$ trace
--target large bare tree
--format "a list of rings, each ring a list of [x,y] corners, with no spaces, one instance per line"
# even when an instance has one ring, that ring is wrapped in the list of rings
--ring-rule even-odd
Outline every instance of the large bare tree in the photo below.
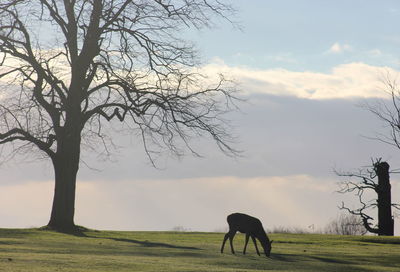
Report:
[[[231,7],[218,0],[9,0],[1,0],[0,8],[0,144],[11,144],[14,153],[20,150],[38,151],[50,159],[54,167],[55,179],[54,197],[49,227],[60,231],[73,231],[76,227],[74,221],[76,180],[80,162],[82,144],[93,144],[97,150],[99,141],[107,151],[110,136],[105,127],[120,122],[122,127],[130,129],[143,141],[144,149],[150,160],[153,161],[153,152],[166,148],[179,156],[184,150],[195,153],[190,144],[191,137],[210,136],[225,154],[237,153],[231,146],[231,137],[223,115],[234,107],[233,86],[221,76],[213,84],[199,71],[196,51],[191,43],[181,38],[181,33],[188,28],[198,29],[211,26],[211,17],[222,17],[228,20],[233,11]]]
[[[392,212],[392,207],[396,209],[400,209],[400,205],[392,203],[391,192],[391,187],[389,173],[389,164],[378,159],[372,162],[372,168],[360,169],[359,172],[347,173],[336,173],[340,176],[345,177],[348,179],[341,182],[339,193],[354,193],[358,198],[360,204],[358,208],[350,208],[342,202],[340,209],[348,211],[349,213],[360,217],[366,230],[374,234],[393,236],[394,234],[394,220]],[[371,224],[374,219],[371,214],[373,209],[377,209],[377,226],[372,228]],[[376,195],[376,197],[369,198],[365,195],[369,191],[373,191]]]

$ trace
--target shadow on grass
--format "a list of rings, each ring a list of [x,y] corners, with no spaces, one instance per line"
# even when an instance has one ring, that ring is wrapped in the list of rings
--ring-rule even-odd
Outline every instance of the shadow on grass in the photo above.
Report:
[[[269,259],[284,262],[297,262],[301,259],[305,260],[307,259],[311,259],[325,263],[336,264],[350,265],[355,264],[352,262],[338,259],[333,257],[321,256],[312,256],[293,254],[271,254],[271,258]]]
[[[55,229],[51,227],[47,226],[45,226],[38,228],[38,230],[43,231],[52,231],[69,235],[71,235],[79,237],[89,237],[84,233],[89,231],[94,232],[96,232],[96,230],[92,230],[85,227],[76,225],[73,229]]]
[[[32,231],[28,230],[18,229],[0,229],[0,238],[11,238],[25,236],[32,235]]]
[[[315,242],[309,241],[274,241],[274,245],[275,243],[278,244],[276,243],[283,244],[307,244],[305,245],[315,244]]]
[[[277,254],[271,253],[271,255],[269,259],[284,262],[296,262],[295,258],[293,258],[297,255],[287,254]]]
[[[353,262],[342,260],[337,259],[329,257],[311,256],[310,258],[326,263],[337,264],[350,265],[354,264]]]
[[[96,238],[113,240],[119,242],[124,242],[136,244],[145,247],[159,247],[172,249],[195,250],[200,250],[200,248],[194,247],[180,246],[164,243],[146,241],[142,241],[131,239],[118,238],[104,237],[89,236],[84,232],[97,232],[96,230],[92,230],[81,226],[77,226],[72,230],[65,231],[59,230],[55,230],[47,226],[42,227],[38,229],[40,230],[49,231],[54,231],[79,237],[92,238]]]
[[[104,238],[107,239],[114,240],[114,241],[131,243],[139,245],[145,247],[158,247],[174,249],[193,250],[200,250],[200,248],[195,247],[181,246],[164,243],[145,241],[141,241],[132,239],[114,238]]]
[[[269,270],[278,271],[307,271],[330,272],[346,271],[357,272],[376,272],[376,270],[360,267],[358,262],[346,261],[328,256],[313,256],[298,254],[272,253],[270,258],[262,258],[258,256],[251,256],[236,254],[238,258],[236,260],[231,258],[223,260],[224,261],[219,260],[219,265],[233,270],[247,271],[271,271]]]
[[[363,238],[358,240],[358,241],[363,242],[370,243],[383,244],[387,244],[400,245],[400,238],[391,238],[393,237],[387,238],[377,238],[373,237],[375,238]]]

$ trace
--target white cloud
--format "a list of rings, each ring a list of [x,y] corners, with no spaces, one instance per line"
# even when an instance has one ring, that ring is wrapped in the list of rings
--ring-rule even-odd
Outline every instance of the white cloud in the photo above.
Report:
[[[105,181],[93,181],[78,182],[77,189],[76,216],[76,223],[92,228],[103,229],[142,230],[169,230],[176,226],[181,226],[194,230],[212,231],[226,227],[226,216],[230,213],[238,211],[248,213],[258,217],[264,222],[266,228],[272,228],[276,226],[295,226],[306,227],[312,224],[322,226],[337,213],[337,195],[332,194],[336,185],[331,181],[313,178],[305,175],[296,175],[292,176],[243,178],[233,177],[219,177],[167,180]],[[25,227],[46,225],[50,213],[52,193],[52,182],[32,182],[23,185],[7,186],[0,187],[0,202],[2,223],[1,227]]]
[[[367,53],[372,56],[377,57],[381,57],[383,54],[381,50],[377,49],[373,49],[367,52]]]
[[[243,178],[235,177],[215,177],[167,180],[88,181],[81,181],[77,183],[76,223],[90,228],[120,230],[170,230],[177,226],[196,231],[209,231],[222,230],[227,227],[226,216],[233,212],[244,212],[260,218],[267,230],[278,226],[306,228],[312,224],[317,229],[322,228],[339,213],[337,206],[344,200],[349,207],[357,203],[357,198],[351,195],[345,196],[333,192],[337,189],[336,178],[319,178],[306,175],[283,176]],[[29,182],[22,185],[14,185],[0,186],[0,207],[1,227],[28,227],[45,225],[49,219],[51,206],[53,182]],[[400,188],[398,182],[392,181],[392,189],[393,201],[397,202]],[[397,224],[396,233],[400,233],[400,229]]]
[[[337,54],[338,53],[342,53],[346,51],[351,51],[352,49],[352,47],[350,45],[346,44],[340,44],[339,42],[335,42],[329,49],[328,51],[329,53],[333,53]]]
[[[46,182],[27,182],[23,184],[7,185],[0,186],[0,216],[1,220],[0,227],[37,227],[45,225],[48,222],[50,214],[52,202],[54,183],[50,181]]]
[[[242,90],[247,94],[254,93],[259,93],[276,95],[281,96],[292,96],[300,98],[313,99],[324,99],[353,98],[357,97],[366,98],[385,97],[386,94],[382,91],[381,77],[386,74],[397,75],[398,71],[388,67],[373,66],[363,63],[351,63],[339,65],[332,68],[330,73],[326,73],[307,71],[300,72],[283,69],[267,69],[263,70],[244,67],[233,67],[225,64],[220,60],[217,62],[204,66],[202,71],[212,77],[217,74],[222,73],[240,82]]]
[[[238,81],[241,85],[241,89],[246,93],[259,93],[276,95],[281,96],[292,96],[300,98],[315,99],[325,99],[348,98],[360,97],[367,98],[384,97],[385,93],[381,91],[382,87],[381,76],[389,74],[394,75],[400,73],[392,68],[380,66],[374,66],[359,62],[343,64],[332,67],[331,72],[326,73],[311,71],[293,71],[281,68],[265,69],[263,70],[240,66],[227,66],[222,59],[214,58],[211,63],[200,68],[200,72],[210,76],[214,83],[218,81],[217,76],[221,73]],[[349,45],[344,44],[334,43],[330,50],[336,53],[352,49]],[[68,78],[68,71],[61,65],[55,65],[63,60],[53,60],[58,73],[64,78]],[[274,56],[274,61],[285,62],[294,61],[290,58],[290,54],[283,54]],[[20,65],[15,59],[8,59],[8,68],[4,66],[0,69],[1,73],[12,67]],[[383,53],[379,50],[375,49],[368,52],[371,55],[377,56]],[[0,84],[7,81],[10,78],[2,78]],[[51,51],[44,51],[43,54],[49,54],[54,53]]]

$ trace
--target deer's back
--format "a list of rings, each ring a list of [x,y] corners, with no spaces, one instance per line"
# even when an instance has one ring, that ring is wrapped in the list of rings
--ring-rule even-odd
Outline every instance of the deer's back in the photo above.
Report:
[[[232,214],[231,214],[227,217],[227,221],[229,225],[229,228],[243,233],[256,233],[262,230],[263,230],[263,228],[260,220],[254,217],[250,216],[246,214],[238,213],[234,213]]]

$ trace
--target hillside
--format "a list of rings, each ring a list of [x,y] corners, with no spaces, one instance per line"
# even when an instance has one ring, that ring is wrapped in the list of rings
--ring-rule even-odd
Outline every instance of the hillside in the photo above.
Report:
[[[309,271],[349,271],[353,272],[382,271],[400,272],[400,237],[366,237],[344,236],[301,234],[271,234],[270,238],[274,240],[271,258],[256,255],[254,246],[249,243],[248,252],[245,256],[240,253],[244,246],[243,235],[237,235],[235,242],[236,255],[230,254],[229,244],[223,255],[219,253],[223,233],[154,232],[86,231],[78,235],[70,235],[35,229],[0,229],[0,271],[24,271],[39,272],[52,271],[196,271]]]

